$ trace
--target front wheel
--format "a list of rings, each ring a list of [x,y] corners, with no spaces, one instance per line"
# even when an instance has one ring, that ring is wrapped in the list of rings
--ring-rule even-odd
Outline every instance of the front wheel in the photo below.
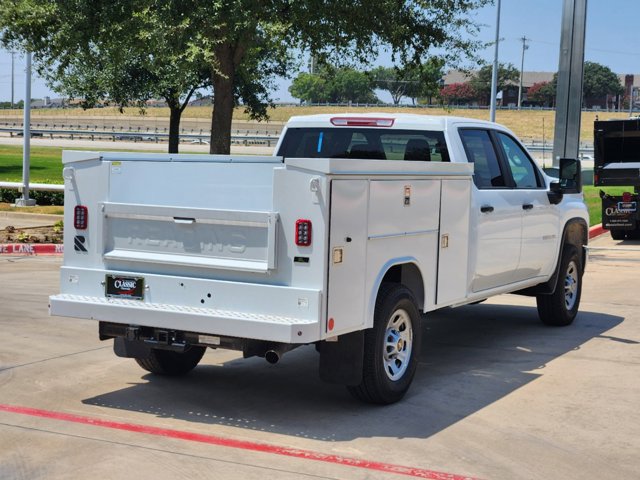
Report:
[[[141,359],[135,359],[139,366],[148,371],[155,374],[171,376],[178,376],[183,375],[194,369],[200,361],[205,353],[206,347],[192,346],[187,348],[184,352],[179,352],[153,348],[147,358]]]
[[[565,245],[560,262],[559,277],[554,292],[549,295],[540,295],[536,296],[538,313],[541,320],[544,324],[552,326],[566,326],[571,324],[577,314],[581,295],[582,283],[582,266],[581,257],[576,247],[572,245]]]
[[[368,403],[383,404],[391,404],[403,398],[409,388],[414,376],[418,362],[421,339],[420,322],[420,314],[411,291],[402,285],[390,284],[383,284],[378,295],[374,316],[374,327],[365,331],[364,361],[362,382],[356,386],[348,387],[351,394],[358,399]]]

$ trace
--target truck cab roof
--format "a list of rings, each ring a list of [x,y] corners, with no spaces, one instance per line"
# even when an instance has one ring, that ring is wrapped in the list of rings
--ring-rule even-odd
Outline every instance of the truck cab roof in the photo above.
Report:
[[[499,124],[476,119],[453,116],[440,116],[416,114],[372,112],[370,113],[360,113],[322,114],[302,116],[292,116],[285,126],[288,128],[295,128],[352,126],[378,128],[407,129],[426,129],[438,131],[445,131],[458,123],[473,124],[484,127],[497,128]]]

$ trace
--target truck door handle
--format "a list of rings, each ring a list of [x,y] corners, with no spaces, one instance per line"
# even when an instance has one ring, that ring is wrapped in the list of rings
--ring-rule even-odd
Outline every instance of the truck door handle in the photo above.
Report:
[[[529,210],[533,209],[533,204],[523,204],[522,206],[523,210]]]
[[[183,217],[173,217],[174,222],[177,224],[193,224],[196,222],[195,218]]]
[[[494,209],[494,207],[490,205],[483,205],[482,207],[481,205],[480,211],[484,213],[492,212]]]

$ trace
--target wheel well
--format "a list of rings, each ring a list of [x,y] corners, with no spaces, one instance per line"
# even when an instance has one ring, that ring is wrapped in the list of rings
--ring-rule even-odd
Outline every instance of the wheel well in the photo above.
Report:
[[[420,271],[416,265],[412,263],[406,263],[404,264],[394,265],[387,271],[382,280],[383,283],[397,283],[405,285],[413,294],[416,300],[418,308],[422,310],[424,309],[424,285],[422,276]]]
[[[586,250],[582,248],[584,246],[588,244],[588,229],[586,224],[583,219],[573,219],[567,223],[563,237],[563,246],[569,244],[575,246],[580,253],[583,269],[586,264]]]
[[[562,242],[560,246],[556,268],[552,276],[547,282],[515,292],[514,293],[522,295],[531,296],[542,294],[550,294],[554,292],[559,274],[559,267],[563,252],[566,245],[571,245],[577,248],[581,256],[582,270],[586,264],[586,249],[581,248],[588,243],[588,230],[586,222],[583,219],[577,218],[567,222],[563,233]]]

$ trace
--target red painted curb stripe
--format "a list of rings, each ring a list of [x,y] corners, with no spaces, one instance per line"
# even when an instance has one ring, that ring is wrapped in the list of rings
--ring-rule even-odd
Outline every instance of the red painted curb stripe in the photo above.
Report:
[[[597,224],[599,225],[592,226],[589,230],[589,239],[591,239],[603,234],[607,231],[603,228],[602,224]]]
[[[58,255],[63,254],[64,249],[62,244],[44,244],[22,243],[15,244],[0,244],[0,254],[21,255]]]
[[[293,448],[281,447],[274,445],[240,440],[176,430],[126,423],[117,422],[59,412],[31,408],[0,404],[0,411],[23,415],[57,420],[106,428],[146,434],[227,447],[291,457],[308,460],[312,460],[358,468],[433,480],[478,480],[471,477],[462,476],[429,470],[352,458]]]

